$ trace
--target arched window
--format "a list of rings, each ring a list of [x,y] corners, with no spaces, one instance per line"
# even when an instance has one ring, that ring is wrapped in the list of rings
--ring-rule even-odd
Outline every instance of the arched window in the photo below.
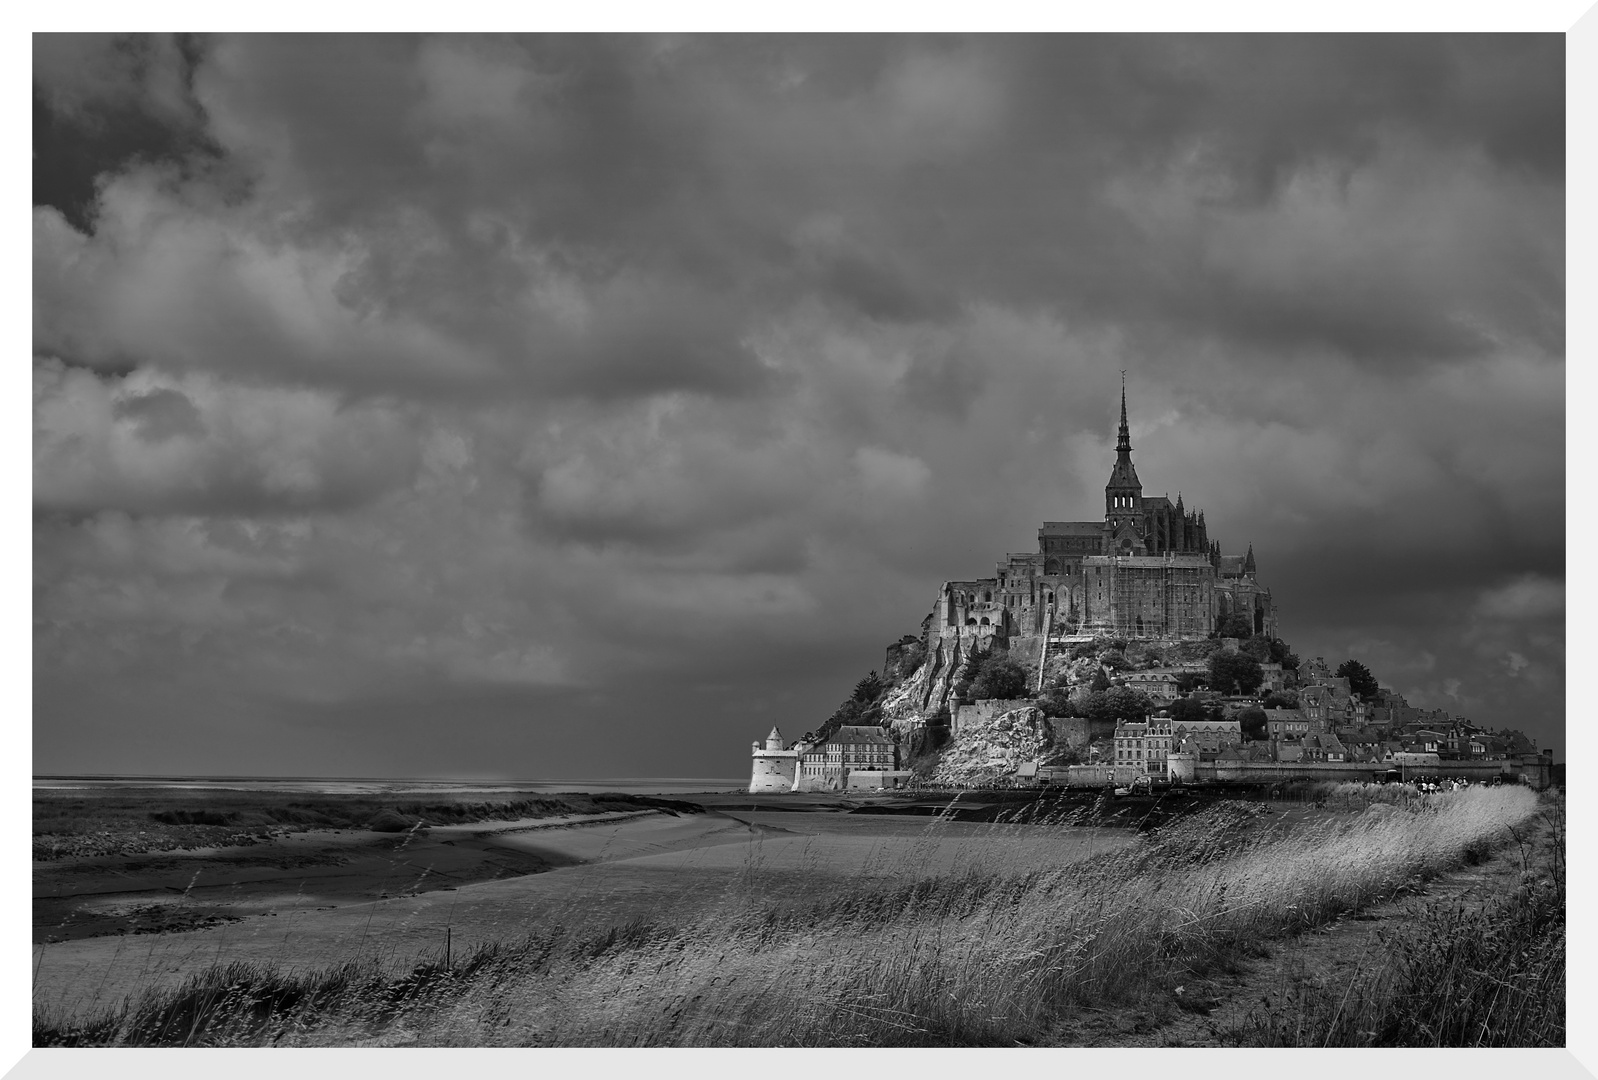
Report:
[[[985,616],[980,619],[980,626],[987,626],[991,625],[990,619]]]
[[[984,590],[983,597],[983,602],[990,603],[992,599],[991,590]]]
[[[967,618],[965,625],[970,626],[976,626],[978,621],[974,618]],[[986,621],[984,618],[984,622]]]

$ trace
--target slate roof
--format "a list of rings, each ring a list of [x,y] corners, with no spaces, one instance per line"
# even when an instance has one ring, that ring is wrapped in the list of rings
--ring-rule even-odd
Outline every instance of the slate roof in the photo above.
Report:
[[[839,727],[828,741],[838,743],[891,744],[893,741],[885,728],[874,726],[845,725]]]

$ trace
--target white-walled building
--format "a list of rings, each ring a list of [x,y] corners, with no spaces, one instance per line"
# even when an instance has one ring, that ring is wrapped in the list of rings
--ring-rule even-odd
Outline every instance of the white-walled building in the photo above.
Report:
[[[803,748],[799,743],[788,749],[778,728],[774,726],[763,744],[757,740],[752,743],[752,775],[749,793],[793,791],[797,786],[800,760]]]

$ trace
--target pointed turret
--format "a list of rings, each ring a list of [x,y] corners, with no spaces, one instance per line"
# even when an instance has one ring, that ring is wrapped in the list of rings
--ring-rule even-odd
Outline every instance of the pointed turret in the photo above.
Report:
[[[1141,484],[1130,457],[1131,449],[1123,372],[1121,412],[1116,451],[1118,455],[1106,488],[1106,524],[1111,528],[1128,519],[1141,520],[1143,512]]]
[[[1246,575],[1252,577],[1256,574],[1257,569],[1251,541],[1244,561],[1243,570]]]

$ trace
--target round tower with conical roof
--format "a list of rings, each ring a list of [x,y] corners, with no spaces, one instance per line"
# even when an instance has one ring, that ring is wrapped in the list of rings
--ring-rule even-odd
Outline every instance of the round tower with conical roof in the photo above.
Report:
[[[752,775],[749,789],[750,793],[788,792],[794,790],[797,783],[802,747],[798,744],[791,748],[785,748],[784,740],[778,728],[774,725],[763,744],[757,739],[752,744]]]

